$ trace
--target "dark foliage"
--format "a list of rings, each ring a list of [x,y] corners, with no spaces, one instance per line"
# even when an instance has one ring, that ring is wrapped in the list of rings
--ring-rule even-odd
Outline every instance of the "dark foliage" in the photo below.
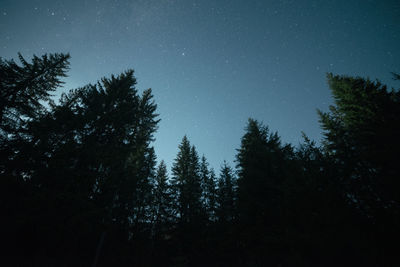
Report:
[[[400,214],[400,171],[396,156],[400,148],[400,93],[376,82],[354,77],[327,75],[335,102],[328,112],[319,112],[324,138],[321,147],[304,136],[304,142],[296,148],[282,143],[278,135],[256,120],[249,119],[237,153],[235,171],[224,161],[218,179],[203,155],[200,159],[197,150],[185,136],[182,140],[169,178],[166,164],[162,160],[157,167],[153,143],[158,121],[151,90],[138,94],[133,69],[64,94],[55,104],[50,95],[60,86],[68,68],[69,55],[53,54],[33,58],[30,64],[19,54],[21,64],[0,59],[0,206],[3,214],[0,226],[2,241],[1,266],[379,266],[398,266],[395,243],[399,240]]]

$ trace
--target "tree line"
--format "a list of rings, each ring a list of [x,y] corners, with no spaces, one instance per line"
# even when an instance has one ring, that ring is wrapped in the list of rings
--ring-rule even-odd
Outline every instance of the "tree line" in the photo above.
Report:
[[[400,168],[397,155],[400,150],[400,93],[380,83],[361,78],[328,74],[327,79],[334,101],[328,112],[318,111],[320,124],[324,134],[322,145],[318,145],[304,135],[302,144],[296,147],[282,142],[278,134],[257,120],[249,119],[233,167],[224,162],[218,171],[210,168],[205,155],[200,156],[195,146],[184,135],[169,173],[163,160],[157,161],[153,143],[159,120],[151,89],[138,92],[133,69],[65,93],[55,102],[52,93],[60,86],[69,68],[69,54],[46,54],[28,61],[19,54],[20,63],[0,58],[0,183],[2,254],[1,265],[8,266],[395,266],[399,263],[396,243],[400,237]]]

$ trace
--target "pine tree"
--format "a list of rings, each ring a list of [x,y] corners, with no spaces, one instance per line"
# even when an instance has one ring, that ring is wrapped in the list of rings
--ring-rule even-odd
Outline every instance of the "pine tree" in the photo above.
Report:
[[[279,211],[279,207],[282,202],[282,184],[284,180],[287,167],[285,163],[290,157],[293,149],[288,145],[282,146],[279,137],[276,133],[269,133],[268,128],[264,126],[257,121],[249,119],[245,134],[242,138],[241,145],[237,155],[238,181],[238,206],[241,219],[248,222],[263,221],[269,224],[275,222],[276,224],[280,220]]]
[[[37,118],[45,110],[44,103],[50,101],[51,93],[55,91],[62,83],[61,78],[66,76],[66,72],[68,69],[70,56],[67,54],[46,54],[41,57],[33,56],[32,63],[27,62],[21,54],[18,55],[22,65],[21,67],[12,60],[4,60],[0,57],[0,139],[1,142],[17,134],[20,134],[25,122],[33,118]]]
[[[229,165],[225,161],[221,167],[220,176],[218,180],[217,197],[217,210],[216,214],[219,222],[232,222],[235,218],[236,209],[235,205],[236,199],[236,191],[235,180],[234,176],[233,171]]]
[[[144,232],[151,217],[152,189],[150,182],[155,176],[155,154],[151,143],[158,123],[155,104],[152,99],[151,90],[147,90],[140,96],[135,88],[136,80],[133,75],[134,71],[130,70],[116,77],[104,78],[98,84],[85,86],[63,95],[58,104],[50,103],[48,109],[30,118],[24,124],[24,138],[15,139],[12,143],[13,149],[20,150],[6,166],[10,173],[18,174],[24,186],[19,189],[18,195],[25,196],[30,200],[23,205],[26,210],[22,213],[32,217],[21,218],[22,224],[29,221],[32,227],[40,226],[39,235],[48,242],[54,239],[64,240],[65,245],[70,251],[76,248],[75,242],[79,242],[81,247],[92,247],[103,231],[115,231],[110,235],[116,240],[128,240],[130,236],[136,237],[138,232]],[[64,247],[53,247],[55,251]],[[74,232],[74,236],[69,235],[68,231]],[[37,247],[48,245],[38,243]]]
[[[400,208],[399,179],[400,169],[395,156],[400,147],[400,142],[398,137],[400,133],[400,92],[395,90],[388,91],[387,87],[378,82],[373,82],[358,77],[336,76],[328,74],[328,82],[335,101],[334,105],[330,106],[330,112],[319,112],[321,126],[325,132],[324,146],[335,159],[345,194],[349,199],[349,203],[353,203],[368,216],[376,217],[383,212],[394,214]]]
[[[203,155],[201,159],[200,168],[200,180],[201,178],[203,196],[202,197],[203,206],[207,217],[210,221],[214,221],[215,220],[216,198],[216,190],[215,175],[213,169],[209,170],[208,165],[209,165],[204,155]]]
[[[60,80],[65,76],[69,66],[69,60],[70,56],[67,54],[46,54],[41,57],[33,56],[31,64],[20,54],[17,54],[22,65],[19,65],[12,60],[4,60],[0,57],[0,159],[1,178],[2,182],[12,183],[6,186],[26,185],[30,178],[32,171],[32,154],[36,148],[32,148],[33,140],[30,124],[48,115],[47,104],[51,104],[51,93],[64,83]],[[9,190],[0,195],[6,196]],[[7,196],[6,199],[13,199]],[[0,187],[7,188],[5,185]],[[45,132],[44,128],[41,132]]]
[[[238,185],[238,219],[240,227],[241,243],[249,247],[256,246],[251,250],[257,253],[251,257],[259,259],[267,257],[273,262],[283,262],[285,255],[285,250],[275,250],[274,253],[269,253],[273,248],[285,246],[285,205],[284,201],[286,180],[290,178],[291,162],[293,155],[293,150],[290,145],[282,145],[279,136],[275,133],[269,133],[269,129],[257,121],[249,119],[246,131],[241,141],[241,145],[237,155]]]
[[[400,130],[400,94],[398,90],[390,90],[378,81],[374,82],[358,77],[340,76],[328,74],[327,78],[334,100],[334,104],[330,106],[328,112],[318,111],[321,126],[324,131],[324,137],[323,148],[333,167],[333,176],[328,172],[324,172],[324,179],[328,179],[335,187],[335,191],[340,193],[341,198],[336,198],[334,209],[330,208],[332,214],[336,213],[339,215],[330,217],[335,226],[342,229],[344,234],[341,240],[351,240],[348,245],[353,253],[355,261],[376,259],[381,263],[397,262],[397,255],[390,244],[399,238],[400,234],[397,226],[400,222],[399,210],[400,206],[399,179],[400,169],[396,159],[400,146],[399,136]],[[364,250],[362,255],[357,257],[358,249],[368,243],[368,249]],[[337,218],[346,218],[340,227]],[[326,194],[325,201],[333,194]],[[341,199],[346,201],[344,206]],[[335,236],[336,241],[339,236]],[[384,255],[381,251],[385,251]]]
[[[69,174],[78,177],[76,185],[81,184],[80,193],[95,202],[103,212],[103,220],[108,222],[117,221],[120,226],[124,225],[125,229],[131,228],[132,223],[136,224],[145,222],[149,217],[151,190],[150,180],[154,177],[155,159],[154,149],[150,146],[158,121],[155,112],[156,106],[152,100],[151,90],[146,90],[139,96],[135,87],[136,81],[132,69],[116,77],[112,75],[110,79],[104,78],[96,85],[90,85],[63,95],[59,105],[53,107],[52,116],[45,122],[55,128],[49,129],[47,138],[42,137],[38,143],[59,142],[61,150],[55,150],[52,158],[52,162],[61,156],[64,161],[66,156],[71,157],[72,162],[69,168],[74,172]],[[53,165],[54,176],[65,177],[63,169],[58,165]],[[65,121],[65,114],[69,114]],[[70,154],[66,154],[68,148]]]
[[[202,191],[199,170],[199,159],[195,147],[190,145],[190,143],[186,136],[184,136],[180,145],[179,146],[179,151],[173,164],[172,173],[173,175],[171,181],[175,199],[178,216],[178,221],[184,224],[199,223],[199,220],[203,211],[201,200]]]
[[[172,202],[171,194],[171,190],[168,181],[167,167],[164,161],[161,161],[157,168],[155,179],[154,192],[153,191],[154,202],[153,206],[154,210],[154,226],[156,230],[156,235],[162,231],[162,227],[167,227],[171,221],[172,217],[172,211],[171,200]]]
[[[11,257],[10,265],[20,265],[16,261],[22,260],[22,265],[33,264],[28,262],[24,264],[22,259],[15,258],[17,250],[20,256],[22,252],[27,258],[35,253],[35,249],[38,245],[34,234],[39,225],[37,219],[47,206],[38,206],[38,197],[45,197],[36,194],[36,188],[32,187],[30,179],[34,170],[32,165],[37,165],[31,161],[43,161],[48,156],[36,158],[32,157],[35,151],[32,134],[29,128],[29,124],[47,115],[46,105],[51,102],[51,95],[62,83],[61,79],[66,76],[69,64],[69,54],[49,54],[41,57],[33,56],[31,63],[24,59],[21,54],[18,54],[21,65],[12,60],[5,60],[0,58],[0,161],[0,205],[4,216],[1,222],[0,227],[3,231],[3,242],[7,243],[7,250],[2,250],[3,254]],[[7,258],[3,258],[3,264],[7,265]]]

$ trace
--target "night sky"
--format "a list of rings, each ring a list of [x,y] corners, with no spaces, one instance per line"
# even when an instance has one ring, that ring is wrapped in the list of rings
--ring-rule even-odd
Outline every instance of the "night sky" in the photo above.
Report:
[[[79,1],[35,0],[24,1],[12,0],[0,0],[0,56],[7,59],[16,58],[19,51],[27,58],[33,55],[55,52],[67,52],[71,54],[71,69],[65,85],[57,94],[97,81],[101,77],[119,73],[129,68],[135,68],[139,91],[149,88],[153,89],[161,120],[154,145],[159,159],[164,159],[169,166],[177,154],[179,144],[184,134],[210,162],[217,170],[224,159],[232,164],[248,118],[252,117],[263,122],[282,136],[283,141],[299,145],[302,130],[312,139],[319,141],[321,136],[316,109],[326,110],[332,102],[326,80],[326,73],[355,75],[377,79],[391,86],[400,87],[392,80],[390,72],[400,72],[400,1],[353,1],[349,0],[333,1],[317,1],[185,0],[117,0]]]

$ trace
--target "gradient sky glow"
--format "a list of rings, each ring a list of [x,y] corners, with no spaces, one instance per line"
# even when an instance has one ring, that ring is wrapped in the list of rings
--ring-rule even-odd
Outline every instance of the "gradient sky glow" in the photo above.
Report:
[[[155,148],[159,159],[164,159],[169,166],[175,157],[182,137],[186,133],[189,139],[217,170],[224,159],[232,164],[248,118],[252,117],[263,122],[282,136],[283,141],[297,145],[301,140],[301,130],[315,140],[322,138],[315,109],[327,110],[331,100],[325,77],[326,73],[355,75],[377,79],[392,86],[399,87],[391,78],[390,72],[400,72],[400,1],[340,0],[336,1],[310,0],[253,1],[249,0],[114,0],[83,1],[35,0],[0,0],[0,56],[7,59],[16,58],[18,51],[28,58],[33,54],[39,55],[52,52],[68,52],[72,55],[71,66],[65,87],[59,90],[59,94],[73,88],[96,82],[101,77],[119,73],[129,68],[135,68],[139,91],[148,88],[153,89],[161,120],[156,137]]]

